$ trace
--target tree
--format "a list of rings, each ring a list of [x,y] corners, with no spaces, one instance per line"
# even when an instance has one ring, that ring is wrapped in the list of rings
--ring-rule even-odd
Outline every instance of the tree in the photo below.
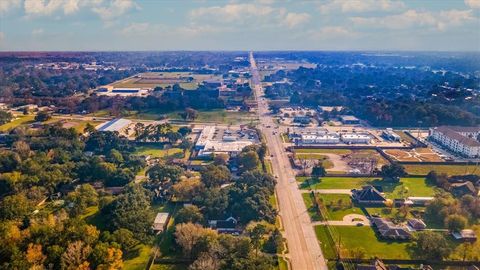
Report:
[[[215,155],[214,158],[213,164],[219,166],[219,165],[223,165],[226,166],[229,159],[229,156],[226,154],[220,153]]]
[[[174,184],[171,189],[173,194],[178,201],[188,202],[192,201],[194,197],[198,195],[204,187],[199,178],[195,178],[191,178],[183,179],[179,182]]]
[[[318,163],[320,164],[315,165],[312,169],[312,177],[316,178],[323,177],[326,175],[326,171],[322,164]]]
[[[104,262],[97,267],[98,270],[119,270],[123,268],[122,252],[121,250],[114,247],[109,247],[107,250],[106,257],[104,257]]]
[[[29,200],[27,199],[25,195],[21,194],[17,194],[13,195],[7,196],[0,201],[0,219],[17,220],[21,220],[33,211],[33,206]]]
[[[61,263],[62,269],[72,270],[75,269],[88,269],[89,263],[87,260],[92,250],[90,246],[87,245],[81,241],[76,241],[68,244],[67,248],[61,257]]]
[[[2,110],[0,110],[0,125],[2,125],[9,122],[13,119],[13,115],[9,112]]]
[[[429,231],[423,231],[419,232],[416,240],[414,244],[414,248],[419,252],[415,253],[420,257],[425,259],[434,260],[441,260],[445,258],[449,255],[451,250],[447,241],[444,236],[440,233]]]
[[[186,152],[186,151],[192,148],[193,144],[190,140],[186,139],[183,139],[178,147],[182,149],[185,154]]]
[[[147,175],[149,176],[150,180],[161,185],[169,184],[173,184],[179,181],[180,176],[184,174],[184,170],[181,167],[174,165],[156,164],[147,170]]]
[[[198,207],[194,205],[188,205],[179,210],[175,219],[176,224],[177,223],[196,223],[201,224],[204,220],[204,219],[203,215]]]
[[[231,181],[231,176],[230,172],[228,168],[224,166],[222,166],[208,165],[201,173],[201,178],[206,187],[210,188],[211,187],[218,187]]]
[[[182,248],[184,255],[188,258],[193,258],[193,251],[194,247],[198,244],[203,237],[208,234],[212,235],[216,235],[216,231],[209,229],[203,228],[200,224],[186,223],[183,223],[176,225],[175,229],[175,233],[174,233],[177,244]]]
[[[27,142],[20,140],[13,142],[13,149],[19,154],[21,158],[25,160],[26,159],[29,157],[31,152],[29,144]]]
[[[284,239],[281,233],[278,229],[279,228],[275,228],[275,229],[270,235],[267,240],[264,244],[264,248],[265,252],[266,252],[274,254],[281,252],[283,248],[284,243]]]
[[[183,137],[184,137],[192,132],[192,129],[189,127],[183,126],[179,128],[178,131]]]
[[[51,119],[51,114],[49,112],[45,111],[41,111],[39,112],[38,112],[34,119],[34,120],[39,122],[43,122],[47,121]]]
[[[406,175],[406,173],[404,167],[396,163],[392,163],[394,164],[384,165],[383,166],[382,165],[380,175],[386,180],[397,182],[401,181],[400,180],[399,178]]]
[[[154,215],[151,209],[150,198],[147,194],[147,190],[137,184],[133,186],[128,186],[123,194],[119,195],[111,204],[104,208],[105,214],[110,220],[109,227],[114,230],[122,228],[125,228],[133,232],[136,238],[142,240],[148,239],[148,236],[150,232],[151,224]]]
[[[78,186],[76,190],[68,194],[66,199],[67,203],[71,204],[70,213],[74,216],[80,215],[85,211],[88,206],[94,206],[98,204],[98,194],[92,186],[88,184],[84,184],[79,186]]]
[[[243,152],[239,154],[238,161],[241,171],[243,172],[257,169],[260,165],[260,161],[258,155],[255,151],[249,151],[247,152]]]
[[[46,257],[42,252],[42,245],[38,244],[29,243],[28,246],[26,253],[26,260],[34,267],[41,267],[46,259]]]
[[[458,231],[456,232],[463,230],[466,226],[468,222],[466,218],[464,216],[457,214],[452,214],[454,215],[450,215],[445,218],[445,226],[451,231]]]
[[[192,108],[186,108],[184,112],[181,114],[184,119],[186,120],[190,120],[194,121],[198,116],[198,111],[197,111]]]
[[[130,230],[123,228],[121,228],[114,231],[111,236],[113,241],[116,243],[118,243],[121,247],[123,251],[128,251],[130,250],[139,243],[139,241],[135,239],[134,235]]]

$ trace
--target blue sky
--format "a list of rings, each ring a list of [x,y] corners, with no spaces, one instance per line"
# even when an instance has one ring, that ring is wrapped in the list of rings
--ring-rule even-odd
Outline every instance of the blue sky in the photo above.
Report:
[[[480,51],[480,0],[325,0],[321,1],[267,0],[236,1],[180,0],[0,0],[0,50],[419,50]]]

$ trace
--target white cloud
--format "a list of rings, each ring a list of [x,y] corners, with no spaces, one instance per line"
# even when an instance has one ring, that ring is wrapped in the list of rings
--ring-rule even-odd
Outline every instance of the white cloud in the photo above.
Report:
[[[145,32],[149,29],[150,25],[149,23],[132,23],[121,30],[121,33],[124,35],[128,36],[137,34],[141,34]]]
[[[289,28],[293,28],[297,26],[305,23],[309,21],[311,16],[309,14],[305,13],[288,13],[285,18],[285,23]]]
[[[79,4],[80,0],[66,0],[66,1],[63,6],[64,13],[67,14],[71,14],[77,12],[79,9]]]
[[[139,8],[138,7],[132,0],[113,0],[107,5],[97,6],[92,8],[92,11],[99,15],[102,20],[108,21],[113,19],[124,14],[131,9],[135,8]]]
[[[309,32],[309,36],[315,39],[323,40],[328,39],[349,38],[357,37],[358,33],[352,31],[347,29],[347,28],[339,26],[326,26],[318,30],[312,31]]]
[[[34,29],[32,32],[32,35],[35,36],[39,36],[43,34],[44,33],[44,29],[40,28],[36,28],[38,29]]]
[[[0,0],[0,13],[5,13],[11,9],[12,8],[20,6],[20,0]]]
[[[36,15],[43,16],[50,15],[54,12],[61,8],[63,4],[63,0],[51,0],[47,1],[43,0],[25,0],[24,5],[24,9],[27,16],[30,15]]]
[[[319,8],[320,12],[324,14],[339,11],[346,13],[356,13],[376,11],[389,11],[402,10],[405,8],[405,4],[401,1],[395,0],[333,0],[325,4],[320,5]]]
[[[465,3],[468,7],[476,9],[480,9],[480,0],[466,0],[464,1]]]
[[[307,13],[300,13],[288,12],[287,8],[279,7],[275,7],[269,6],[274,1],[257,1],[257,3],[232,3],[222,6],[218,6],[204,7],[195,9],[190,12],[190,19],[197,24],[206,25],[210,22],[216,25],[221,24],[234,24],[238,27],[247,25],[257,29],[268,26],[273,27],[284,26],[289,28],[293,28],[303,24],[309,21],[311,16]]]
[[[449,27],[458,26],[464,23],[475,19],[472,10],[454,10],[435,12],[426,12],[413,10],[409,10],[400,14],[381,17],[353,17],[349,19],[356,25],[354,26],[363,26],[377,28],[398,29],[402,29],[424,27],[440,30],[442,31]]]

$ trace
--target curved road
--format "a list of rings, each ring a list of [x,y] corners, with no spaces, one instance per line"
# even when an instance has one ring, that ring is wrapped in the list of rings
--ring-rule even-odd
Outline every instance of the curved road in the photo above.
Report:
[[[296,182],[294,173],[289,161],[277,129],[274,128],[276,125],[269,114],[268,107],[268,103],[262,98],[263,94],[263,89],[261,85],[260,76],[252,53],[250,53],[250,61],[251,65],[252,81],[258,106],[258,111],[260,122],[259,128],[265,136],[268,149],[272,157],[272,165],[274,173],[278,178],[276,188],[279,206],[280,206],[280,214],[285,232],[284,236],[287,240],[290,260],[293,270],[328,269],[309,217],[300,191]]]

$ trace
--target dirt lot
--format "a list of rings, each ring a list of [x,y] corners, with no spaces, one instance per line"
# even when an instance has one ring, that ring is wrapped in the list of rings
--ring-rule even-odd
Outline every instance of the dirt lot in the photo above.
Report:
[[[319,158],[317,157],[328,158],[329,163],[333,164],[333,166],[326,169],[328,172],[332,171],[344,173],[355,171],[362,173],[370,173],[375,168],[379,168],[389,162],[384,158],[375,150],[361,150],[339,149],[296,149],[297,158],[304,159],[309,159],[314,160]]]
[[[390,156],[394,159],[399,161],[403,161],[426,162],[440,162],[444,161],[438,154],[434,152],[429,148],[416,148],[411,150],[395,149],[389,149],[383,150],[386,154]]]

